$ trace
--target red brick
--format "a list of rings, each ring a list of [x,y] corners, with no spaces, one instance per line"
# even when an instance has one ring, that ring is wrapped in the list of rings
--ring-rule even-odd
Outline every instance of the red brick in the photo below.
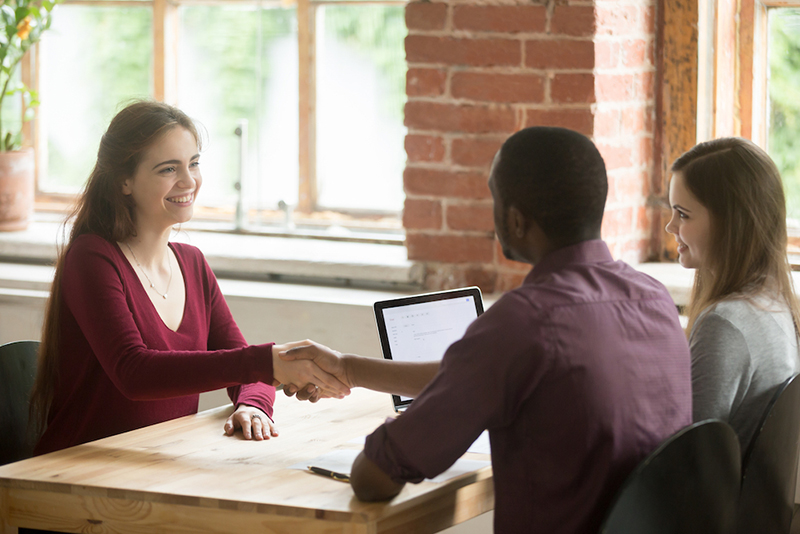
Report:
[[[544,101],[544,83],[541,75],[525,74],[499,74],[464,72],[457,72],[451,78],[451,93],[454,98],[462,98],[480,101],[515,103],[524,102],[536,103]]]
[[[645,65],[649,59],[648,50],[648,46],[653,46],[641,39],[628,40],[622,44],[621,51],[622,65],[628,67],[637,67]]]
[[[457,172],[411,167],[407,167],[404,172],[404,189],[407,194],[413,195],[452,198],[484,199],[492,197],[487,182],[488,177],[484,173],[464,172]]]
[[[406,83],[406,92],[409,97],[418,96],[438,96],[444,94],[447,74],[445,70],[420,68],[411,68],[407,70]]]
[[[521,64],[521,42],[517,40],[505,39],[474,39],[430,36],[422,35],[408,35],[405,41],[406,56],[408,63],[436,63],[450,65],[483,66],[516,66]]]
[[[536,126],[552,126],[566,128],[573,130],[588,136],[594,135],[594,118],[591,109],[549,109],[545,110],[539,109],[527,109],[525,127]]]
[[[479,236],[437,235],[413,232],[406,235],[406,243],[409,260],[438,261],[453,263],[482,262],[491,262],[493,258],[493,245],[494,241],[492,237]]]
[[[509,106],[487,105],[489,106],[443,104],[431,102],[409,101],[405,107],[405,125],[410,128],[448,132],[485,133],[510,133],[514,131],[517,122],[514,110]]]
[[[593,74],[585,73],[587,74],[556,74],[551,83],[551,100],[556,103],[591,103],[595,101],[595,78]]]
[[[555,35],[586,36],[592,36],[595,32],[595,16],[594,7],[590,6],[578,6],[556,5],[553,13],[550,32]]]
[[[630,235],[634,224],[634,209],[629,207],[616,209],[606,210],[604,214],[601,230],[601,234],[604,239],[613,240],[622,237]]]
[[[443,225],[442,208],[441,202],[437,200],[416,199],[406,198],[403,213],[403,227],[407,229],[441,229]]]
[[[640,205],[637,210],[636,230],[641,233],[647,231],[651,225],[651,219],[652,211],[645,206]]]
[[[635,147],[625,146],[616,146],[604,144],[598,144],[597,147],[603,158],[608,171],[621,168],[632,167],[632,153]]]
[[[595,47],[593,42],[589,40],[573,40],[560,39],[556,40],[530,40],[525,43],[525,63],[527,67],[543,69],[547,68],[564,69],[592,69],[595,65]]]
[[[406,25],[409,30],[437,30],[444,29],[447,16],[447,4],[442,3],[420,2],[411,2],[406,5],[405,16]]]
[[[495,155],[501,146],[504,140],[500,139],[484,139],[462,138],[452,140],[451,153],[451,159],[454,164],[470,167],[475,167],[488,168],[491,164]]]
[[[514,5],[489,6],[461,5],[454,8],[453,17],[453,24],[455,29],[508,33],[523,32],[540,33],[545,31],[545,27],[547,14],[545,6]]]
[[[653,138],[649,136],[643,136],[638,139],[638,143],[635,145],[636,149],[636,161],[642,165],[651,165],[654,159],[653,155],[654,151],[654,143]]]
[[[645,133],[651,133],[651,131],[646,129],[646,125],[653,122],[646,116],[653,111],[649,107],[636,106],[626,108],[621,111],[621,133],[624,135],[635,135]]]
[[[492,203],[485,204],[461,205],[447,205],[445,220],[448,229],[455,230],[493,232],[494,228],[493,210]]]
[[[598,106],[594,120],[594,137],[599,138],[614,137],[620,135],[620,130],[621,114],[619,109],[607,109],[604,107]]]
[[[631,34],[640,33],[647,30],[643,26],[644,22],[643,18],[640,18],[640,11],[638,7],[634,5],[622,5],[615,2],[604,5],[598,5],[596,14],[597,34],[620,36]]]
[[[651,33],[655,33],[656,29],[655,24],[655,15],[656,13],[655,6],[652,5],[644,7],[643,13],[643,18],[642,25],[645,32]]]
[[[595,43],[595,67],[602,69],[607,69],[616,68],[619,63],[620,50],[621,48],[619,42],[598,40]]]
[[[437,162],[443,160],[445,153],[445,147],[442,137],[409,134],[405,138],[405,148],[409,162]]]
[[[619,102],[628,103],[638,101],[645,101],[654,99],[654,76],[652,72],[646,72],[635,74],[596,74],[596,84],[597,98],[599,102]]]
[[[654,100],[655,96],[655,72],[642,72],[634,76],[634,99],[645,101],[650,100]]]
[[[607,203],[611,205],[640,200],[646,193],[648,178],[648,173],[638,170],[616,170],[608,173],[608,196]]]

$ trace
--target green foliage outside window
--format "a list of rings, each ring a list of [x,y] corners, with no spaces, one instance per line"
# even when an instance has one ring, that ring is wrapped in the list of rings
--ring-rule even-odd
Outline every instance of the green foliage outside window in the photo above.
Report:
[[[100,139],[112,117],[131,99],[150,97],[152,84],[152,14],[149,8],[129,7],[106,7],[62,5],[57,19],[48,38],[47,56],[49,71],[45,79],[44,97],[49,110],[48,125],[48,185],[57,190],[76,190],[85,182],[94,164]]]
[[[405,19],[405,6],[392,5],[388,6],[373,5],[369,6],[334,6],[330,5],[325,7],[325,30],[331,32],[341,41],[367,57],[379,70],[387,82],[388,93],[383,102],[389,107],[388,111],[392,117],[403,118],[403,108],[406,100],[405,87],[406,70],[404,40],[407,34]]]
[[[770,68],[769,89],[769,128],[768,151],[780,170],[784,183],[787,200],[787,214],[789,218],[800,220],[800,9],[773,9],[770,13],[770,21],[769,64]]]

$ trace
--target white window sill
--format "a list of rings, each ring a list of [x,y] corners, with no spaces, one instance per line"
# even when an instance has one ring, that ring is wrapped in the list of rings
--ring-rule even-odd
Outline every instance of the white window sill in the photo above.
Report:
[[[334,241],[296,237],[281,237],[187,230],[174,235],[173,240],[191,243],[201,249],[218,278],[225,294],[246,297],[354,303],[368,305],[386,295],[421,292],[424,266],[408,260],[405,247],[399,244]],[[31,290],[48,291],[52,275],[51,265],[56,257],[56,238],[60,238],[61,227],[57,222],[36,219],[25,232],[0,232],[0,262],[7,262],[1,265],[0,287],[20,291]],[[666,286],[676,305],[684,306],[689,302],[694,272],[675,263],[642,263],[634,267],[658,280]],[[794,272],[795,286],[800,288],[800,272]],[[493,301],[498,297],[487,295],[487,301]]]
[[[332,285],[408,290],[421,287],[423,267],[408,260],[406,250],[402,243],[377,243],[336,241],[295,237],[278,237],[259,235],[183,230],[173,235],[172,240],[192,244],[201,249],[210,265],[219,278],[226,278],[301,283],[321,283]],[[57,244],[62,242],[62,226],[57,222],[37,219],[32,222],[26,231],[0,233],[0,261],[40,264],[52,264],[57,256]]]

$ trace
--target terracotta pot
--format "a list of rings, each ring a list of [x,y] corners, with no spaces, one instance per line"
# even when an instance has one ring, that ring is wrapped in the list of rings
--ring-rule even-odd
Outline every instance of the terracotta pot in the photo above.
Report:
[[[30,218],[33,212],[34,196],[34,178],[35,162],[33,149],[10,152],[0,152],[0,231],[13,231],[24,230],[28,226]]]

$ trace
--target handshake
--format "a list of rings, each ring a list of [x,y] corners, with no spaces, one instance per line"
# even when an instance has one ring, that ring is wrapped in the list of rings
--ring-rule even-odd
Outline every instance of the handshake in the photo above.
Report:
[[[309,340],[273,345],[273,365],[274,385],[284,384],[283,392],[288,396],[296,395],[299,400],[308,400],[314,403],[321,398],[342,398],[350,393],[355,384],[348,370],[348,355],[344,355],[325,346]]]

